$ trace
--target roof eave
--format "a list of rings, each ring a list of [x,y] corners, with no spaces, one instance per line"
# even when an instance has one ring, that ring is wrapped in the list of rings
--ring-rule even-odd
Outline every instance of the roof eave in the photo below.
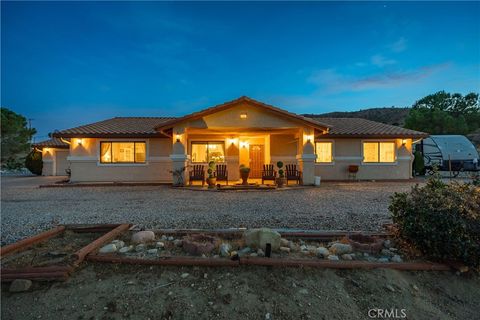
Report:
[[[53,137],[60,138],[169,138],[169,137],[159,132],[157,133],[67,133],[57,132],[52,134]]]

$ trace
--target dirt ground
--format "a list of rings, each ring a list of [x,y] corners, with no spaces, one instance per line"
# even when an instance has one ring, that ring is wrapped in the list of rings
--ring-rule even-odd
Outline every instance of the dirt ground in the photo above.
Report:
[[[1,315],[3,319],[208,319],[369,319],[369,309],[396,309],[399,317],[403,308],[408,319],[480,319],[480,310],[478,298],[480,293],[480,280],[478,276],[456,274],[449,272],[409,272],[380,269],[350,271],[326,269],[272,269],[265,267],[212,268],[186,267],[181,268],[152,266],[126,266],[95,264],[90,263],[64,283],[35,283],[32,292],[9,294],[7,285],[2,285]],[[186,278],[180,277],[184,273],[190,273]],[[379,311],[370,311],[371,316]]]

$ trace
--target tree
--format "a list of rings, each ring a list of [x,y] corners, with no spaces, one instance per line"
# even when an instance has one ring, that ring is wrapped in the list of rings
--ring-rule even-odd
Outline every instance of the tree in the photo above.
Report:
[[[32,150],[27,156],[25,160],[25,166],[28,170],[34,174],[39,175],[43,174],[42,173],[43,165],[42,157],[42,153],[35,150]]]
[[[411,129],[422,131],[432,134],[460,134],[464,135],[474,131],[480,128],[480,114],[479,93],[470,93],[464,96],[458,93],[451,94],[441,91],[425,97],[415,102],[405,121],[405,127]]]
[[[27,126],[27,119],[23,116],[16,113],[6,108],[1,107],[1,166],[10,169],[14,169],[23,167],[23,160],[29,151],[31,138],[36,132],[35,128],[29,129]]]

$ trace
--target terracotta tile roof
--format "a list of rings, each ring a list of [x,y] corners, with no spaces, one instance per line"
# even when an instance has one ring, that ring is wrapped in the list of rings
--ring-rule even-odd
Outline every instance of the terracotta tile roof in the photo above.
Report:
[[[329,124],[331,127],[328,134],[324,137],[374,137],[376,138],[389,137],[422,138],[427,137],[427,133],[417,131],[373,121],[359,118],[312,118],[312,119],[321,121],[323,123]]]
[[[40,149],[43,148],[69,148],[69,144],[65,142],[58,138],[54,138],[47,140],[32,144],[32,146]]]
[[[156,129],[167,129],[171,128],[175,124],[179,122],[192,119],[196,119],[207,115],[227,109],[232,107],[241,102],[246,102],[260,107],[272,111],[272,112],[296,119],[298,121],[305,123],[323,130],[328,128],[330,126],[324,123],[320,120],[314,119],[316,120],[300,115],[296,114],[274,106],[261,102],[246,96],[243,96],[234,100],[210,107],[206,109],[186,115],[182,117],[172,119],[164,123],[157,126]]]
[[[58,131],[53,134],[54,137],[102,137],[106,136],[111,137],[161,137],[165,137],[154,128],[165,122],[175,118],[169,117],[117,117],[113,118],[81,126],[69,129]]]

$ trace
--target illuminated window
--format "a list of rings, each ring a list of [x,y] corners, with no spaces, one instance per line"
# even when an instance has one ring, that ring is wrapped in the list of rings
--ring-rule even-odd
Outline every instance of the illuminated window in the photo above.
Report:
[[[371,163],[390,163],[395,162],[395,142],[363,142],[363,161]]]
[[[146,159],[146,142],[101,142],[100,151],[101,149],[101,154],[100,159],[101,163],[145,163]]]
[[[315,146],[317,158],[316,157],[316,162],[323,163],[331,163],[333,160],[333,147],[332,149],[333,143],[331,142],[316,142]]]
[[[192,142],[191,149],[191,156],[192,162],[207,162],[211,161],[220,162],[225,162],[224,142]]]

